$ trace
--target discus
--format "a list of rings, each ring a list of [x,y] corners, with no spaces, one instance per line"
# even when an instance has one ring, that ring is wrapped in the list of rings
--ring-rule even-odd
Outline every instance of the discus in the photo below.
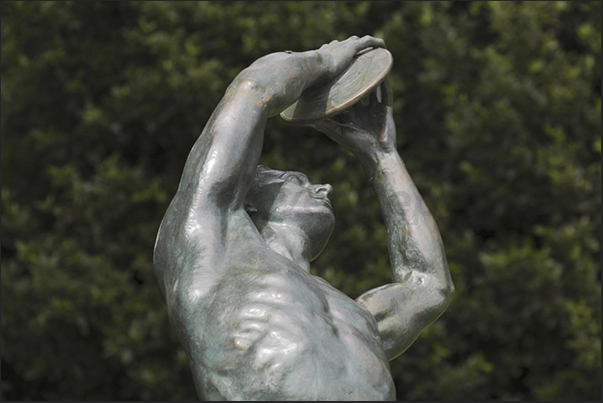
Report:
[[[335,78],[327,82],[312,86],[305,90],[296,102],[280,113],[281,118],[289,123],[301,125],[331,117],[347,109],[375,90],[385,79],[393,64],[393,58],[390,52],[382,48],[368,48],[355,55],[352,64]]]

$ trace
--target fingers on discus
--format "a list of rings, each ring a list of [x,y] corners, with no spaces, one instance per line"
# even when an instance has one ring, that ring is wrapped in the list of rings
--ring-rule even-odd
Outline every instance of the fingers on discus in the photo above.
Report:
[[[367,35],[362,38],[363,42],[365,42],[364,47],[372,47],[385,48],[385,44],[384,40],[380,38],[376,38],[369,35]]]
[[[376,89],[371,92],[370,97],[370,102],[371,106],[373,104],[381,103],[383,98],[382,90],[380,84]]]

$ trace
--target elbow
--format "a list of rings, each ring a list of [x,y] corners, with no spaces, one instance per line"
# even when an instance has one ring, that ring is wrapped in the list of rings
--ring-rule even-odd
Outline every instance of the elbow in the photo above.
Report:
[[[455,293],[455,286],[448,272],[438,272],[440,273],[423,275],[416,274],[414,275],[415,281],[418,281],[422,286],[427,291],[435,306],[440,306],[447,307],[453,298]],[[445,266],[446,271],[449,270]]]
[[[286,70],[288,58],[284,52],[279,52],[266,55],[258,59],[246,68],[241,71],[234,82],[240,82],[246,92],[265,93],[269,91],[274,85],[275,80],[278,81],[279,72]]]
[[[264,94],[267,90],[266,83],[263,83],[261,75],[254,71],[248,68],[242,71],[233,81],[231,85],[227,91],[227,93],[234,91],[237,95],[245,94],[246,95],[254,95],[258,94],[260,95]]]
[[[431,275],[421,278],[428,290],[428,294],[430,297],[433,308],[442,312],[446,309],[454,297],[455,291],[455,287],[449,275],[436,275],[438,276]]]
[[[263,110],[268,110],[272,109],[278,92],[274,89],[274,84],[253,70],[249,71],[244,70],[233,82],[227,91],[226,96],[231,96],[249,100],[254,103],[253,107],[257,107]]]

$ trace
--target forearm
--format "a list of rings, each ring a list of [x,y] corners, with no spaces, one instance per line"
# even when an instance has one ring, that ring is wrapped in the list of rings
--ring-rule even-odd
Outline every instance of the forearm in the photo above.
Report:
[[[233,83],[242,82],[252,82],[260,91],[261,101],[267,109],[268,116],[274,116],[293,103],[300,97],[303,90],[321,80],[325,80],[335,74],[330,64],[324,62],[324,58],[319,51],[314,50],[303,52],[279,52],[270,54],[260,58],[239,74]]]
[[[393,282],[403,283],[409,280],[414,272],[415,276],[427,275],[444,289],[452,287],[443,246],[438,228],[432,216],[424,202],[396,149],[386,152],[381,152],[361,157],[362,164],[377,196],[387,230],[388,246],[392,268]]]

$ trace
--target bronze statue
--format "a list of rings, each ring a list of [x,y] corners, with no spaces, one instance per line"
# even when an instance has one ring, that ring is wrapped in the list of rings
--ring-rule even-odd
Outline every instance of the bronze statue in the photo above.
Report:
[[[388,363],[411,345],[423,328],[434,322],[447,307],[454,291],[438,229],[396,150],[391,91],[386,80],[372,93],[369,105],[359,103],[334,117],[307,123],[358,156],[378,198],[387,230],[393,282],[369,291],[354,300],[310,272],[310,263],[324,248],[335,222],[328,196],[332,186],[311,184],[303,173],[284,172],[258,166],[266,121],[297,101],[305,89],[331,80],[351,65],[357,53],[367,48],[384,48],[383,40],[367,36],[332,42],[314,51],[273,53],[256,60],[233,80],[191,151],[177,192],[166,213],[157,236],[154,256],[155,272],[167,303],[169,315],[188,356],[198,394],[203,400],[395,400],[395,390]],[[424,213],[412,216],[419,206]]]

